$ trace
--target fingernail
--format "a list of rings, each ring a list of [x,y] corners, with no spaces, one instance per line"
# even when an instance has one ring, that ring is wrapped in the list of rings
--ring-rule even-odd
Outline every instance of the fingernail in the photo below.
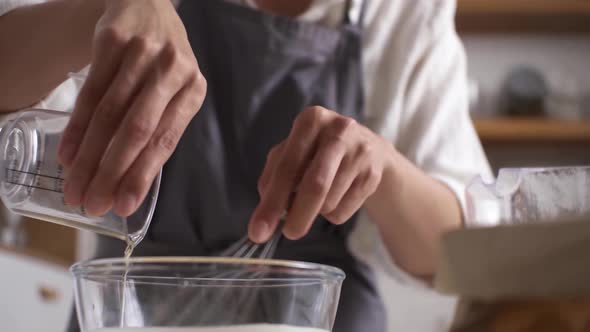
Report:
[[[62,145],[61,143],[58,153],[58,157],[61,164],[65,166],[69,166],[72,163],[76,149],[76,145],[69,143],[63,143]]]
[[[268,240],[270,233],[270,222],[263,220],[259,220],[254,222],[250,223],[249,232],[249,236],[252,241],[258,243],[262,243]]]
[[[84,207],[88,215],[94,216],[98,216],[102,215],[106,212],[104,208],[105,203],[103,199],[102,199],[96,195],[95,195],[89,194],[91,195],[87,195],[87,197],[84,203]]]
[[[82,202],[82,196],[83,194],[81,189],[70,181],[66,180],[65,184],[64,185],[64,200],[67,205],[76,206],[80,205]]]
[[[301,236],[296,233],[294,233],[291,231],[287,229],[283,229],[283,236],[289,240],[293,241],[297,240],[301,238]]]
[[[115,213],[120,216],[125,217],[131,215],[134,211],[136,207],[136,203],[137,201],[136,196],[130,193],[125,193],[117,198],[115,205]]]

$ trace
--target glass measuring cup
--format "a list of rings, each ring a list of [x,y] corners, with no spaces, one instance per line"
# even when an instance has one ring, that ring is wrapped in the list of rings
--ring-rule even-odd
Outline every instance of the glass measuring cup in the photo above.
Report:
[[[24,111],[14,119],[5,123],[0,130],[0,197],[7,208],[15,213],[34,218],[76,228],[83,229],[114,237],[135,245],[142,239],[147,231],[154,211],[159,189],[161,174],[154,181],[144,201],[134,214],[126,218],[119,217],[111,211],[100,217],[92,217],[87,215],[82,207],[67,206],[64,202],[63,187],[65,171],[57,161],[57,151],[60,138],[70,117],[70,113],[41,109],[30,109]]]

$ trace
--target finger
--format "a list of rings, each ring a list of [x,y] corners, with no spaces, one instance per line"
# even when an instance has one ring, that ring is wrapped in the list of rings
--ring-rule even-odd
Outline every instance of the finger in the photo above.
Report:
[[[375,192],[379,182],[379,177],[371,175],[364,175],[356,178],[353,182],[350,188],[343,197],[336,208],[328,214],[324,214],[323,216],[332,223],[339,225],[344,223],[350,219],[362,206],[368,197]]]
[[[327,195],[346,152],[345,146],[341,141],[335,140],[330,140],[319,148],[303,178],[299,186],[297,194],[293,203],[288,213],[287,219],[283,229],[283,233],[288,239],[295,240],[301,238],[306,234],[323,206]]]
[[[173,96],[181,89],[183,82],[177,73],[169,68],[170,64],[158,65],[154,68],[142,89],[137,96],[116,132],[108,149],[105,154],[96,173],[90,185],[85,203],[86,210],[90,214],[103,211],[112,205],[116,188],[124,175],[151,138],[159,123],[163,113]]]
[[[261,175],[258,182],[258,191],[261,196],[267,187],[281,157],[285,146],[285,141],[284,141],[274,146],[270,151],[269,151],[265,165]]]
[[[86,190],[98,167],[103,156],[123,118],[127,109],[138,89],[153,58],[153,52],[148,51],[149,47],[143,39],[134,38],[130,43],[120,69],[93,113],[92,118],[88,126],[78,153],[72,165],[69,180],[68,189],[66,193],[67,200],[80,201]],[[86,207],[89,214],[97,214],[92,207]]]
[[[351,158],[347,156],[343,160],[338,170],[334,180],[321,209],[321,214],[324,215],[328,214],[336,209],[344,196],[349,190],[354,180],[358,174],[358,161],[354,162],[350,160]]]
[[[67,167],[71,166],[79,149],[80,142],[82,141],[89,123],[92,117],[93,112],[110,84],[118,69],[122,59],[125,41],[123,37],[111,30],[107,30],[98,36],[95,42],[91,61],[92,65],[88,76],[77,98],[74,110],[60,140],[58,151],[58,159],[61,164]],[[79,204],[79,202],[72,201],[68,203],[74,203]]]
[[[316,138],[326,115],[326,110],[319,108],[309,108],[300,114],[295,121],[290,134],[286,141],[284,151],[271,177],[266,190],[252,216],[249,225],[249,237],[256,242],[264,242],[271,235],[288,203],[289,197],[297,185],[306,165],[314,152]]]
[[[162,166],[169,159],[187,126],[199,109],[204,96],[204,92],[195,91],[194,87],[187,85],[171,101],[163,115],[159,125],[149,143],[127,172],[117,190],[114,209],[116,214],[122,216],[129,216],[140,206]]]

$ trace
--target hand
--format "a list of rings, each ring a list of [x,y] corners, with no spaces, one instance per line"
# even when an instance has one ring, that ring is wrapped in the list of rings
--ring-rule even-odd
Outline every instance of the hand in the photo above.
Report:
[[[162,166],[171,155],[188,124],[201,106],[206,92],[206,82],[200,72],[182,23],[170,1],[164,0],[105,0],[104,11],[96,25],[92,47],[92,66],[87,80],[78,97],[73,114],[60,142],[59,161],[69,170],[64,189],[66,203],[73,205],[83,204],[90,215],[103,215],[113,207],[119,216],[128,216],[138,208]]]
[[[293,240],[303,237],[309,230],[315,218],[320,214],[333,224],[341,224],[347,221],[377,189],[385,172],[391,167],[393,146],[387,141],[352,119],[320,107],[310,107],[300,114],[295,121],[289,137],[271,150],[258,185],[261,200],[250,221],[249,236],[253,241],[264,242],[270,237],[287,205],[291,192],[297,192],[290,208],[283,232],[286,237]]]

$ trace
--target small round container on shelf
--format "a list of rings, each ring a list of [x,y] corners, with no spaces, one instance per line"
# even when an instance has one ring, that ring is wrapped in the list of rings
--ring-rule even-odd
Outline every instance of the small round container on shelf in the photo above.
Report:
[[[528,66],[522,66],[514,69],[509,73],[503,84],[500,100],[500,106],[504,113],[511,116],[541,116],[545,115],[544,102],[549,92],[546,80],[542,72],[535,68]]]

